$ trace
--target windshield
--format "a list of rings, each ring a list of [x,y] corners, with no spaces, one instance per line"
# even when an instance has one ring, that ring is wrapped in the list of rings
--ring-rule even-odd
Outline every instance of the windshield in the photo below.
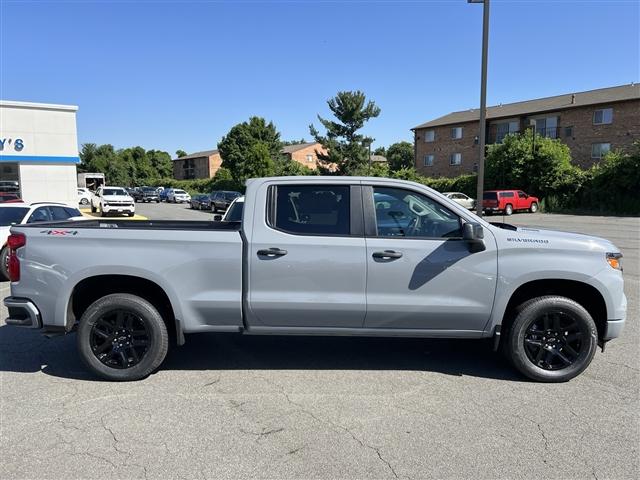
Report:
[[[187,193],[183,190],[174,190],[174,194],[185,194]]]
[[[146,193],[155,193],[156,191],[157,190],[151,187],[145,187],[141,190]]]
[[[128,194],[124,189],[118,188],[108,188],[104,189],[103,194],[105,196],[127,196]]]
[[[240,196],[240,194],[236,192],[228,192],[224,194],[226,200],[232,200]]]
[[[30,209],[27,208],[9,207],[11,208],[0,208],[0,226],[11,226],[9,225],[20,223]]]
[[[244,202],[236,201],[229,208],[225,216],[224,220],[231,222],[238,222],[242,220]]]

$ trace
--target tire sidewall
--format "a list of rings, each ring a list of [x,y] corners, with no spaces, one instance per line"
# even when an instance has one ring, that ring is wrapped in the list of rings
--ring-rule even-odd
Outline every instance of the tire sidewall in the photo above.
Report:
[[[9,250],[7,246],[5,246],[0,249],[0,279],[9,280],[8,270],[7,265]]]
[[[513,211],[513,207],[509,204],[507,204],[507,206],[505,208],[505,213],[507,216],[512,215]]]
[[[137,380],[147,377],[161,364],[165,357],[168,349],[168,336],[164,321],[155,307],[146,300],[131,294],[111,294],[96,300],[84,313],[80,321],[77,333],[77,340],[78,348],[81,357],[90,370],[106,380],[124,381]],[[116,309],[126,310],[136,314],[143,320],[148,331],[151,341],[151,345],[141,361],[135,366],[125,369],[117,369],[109,367],[101,362],[92,352],[90,339],[91,331],[96,322],[104,315]]]
[[[538,206],[537,202],[533,202],[531,205],[530,210],[531,213],[533,213],[537,212],[538,208]]]
[[[549,296],[537,298],[525,303],[521,308],[509,331],[508,348],[509,357],[516,368],[527,377],[535,380],[549,382],[564,382],[572,379],[584,371],[589,365],[595,354],[597,346],[597,331],[595,323],[589,313],[580,305],[576,302],[564,297]],[[544,369],[534,364],[527,356],[524,345],[524,338],[529,325],[545,312],[559,312],[571,315],[578,323],[587,344],[577,360],[567,368],[553,371]]]

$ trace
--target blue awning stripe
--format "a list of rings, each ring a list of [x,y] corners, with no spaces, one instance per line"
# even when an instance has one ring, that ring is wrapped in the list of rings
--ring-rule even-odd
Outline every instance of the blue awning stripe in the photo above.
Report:
[[[38,156],[16,155],[6,155],[0,154],[0,163],[14,162],[23,163],[69,163],[76,164],[80,163],[80,158],[77,156]]]

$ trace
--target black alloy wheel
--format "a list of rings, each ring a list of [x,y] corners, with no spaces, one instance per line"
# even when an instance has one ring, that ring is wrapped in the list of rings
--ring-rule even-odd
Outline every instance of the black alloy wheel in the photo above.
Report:
[[[567,313],[558,311],[545,313],[533,321],[527,329],[524,337],[525,351],[528,358],[533,364],[546,370],[559,370],[570,366],[576,362],[582,353],[584,344],[583,339],[584,332],[582,332],[576,319]]]
[[[105,365],[111,368],[123,369],[130,368],[138,364],[144,357],[152,344],[152,340],[144,320],[133,312],[119,309],[105,313],[96,321],[91,330],[90,339],[91,350],[98,360]]]

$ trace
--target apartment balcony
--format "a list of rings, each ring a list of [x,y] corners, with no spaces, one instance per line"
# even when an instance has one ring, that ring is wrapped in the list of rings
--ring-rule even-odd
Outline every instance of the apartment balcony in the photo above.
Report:
[[[487,144],[501,143],[508,134],[518,134],[530,131],[534,128],[537,136],[549,138],[561,138],[561,132],[563,127],[559,126],[540,128],[541,127],[528,126],[524,128],[518,127],[517,129],[511,128],[507,130],[506,128],[501,128],[501,126],[489,126],[487,133]]]

